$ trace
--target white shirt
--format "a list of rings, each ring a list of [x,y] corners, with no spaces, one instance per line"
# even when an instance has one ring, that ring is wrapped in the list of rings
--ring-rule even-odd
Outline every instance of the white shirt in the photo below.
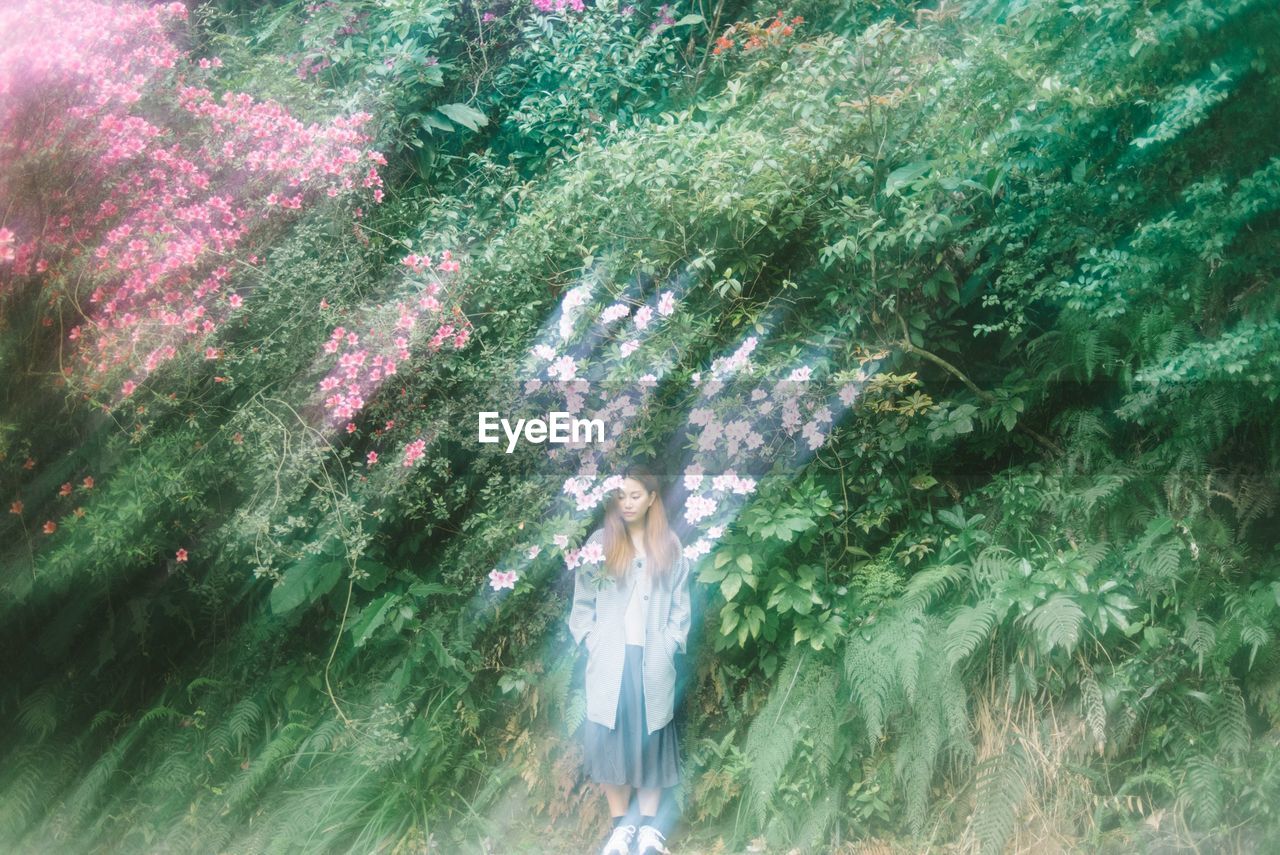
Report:
[[[634,559],[632,571],[637,579],[626,609],[624,619],[626,644],[644,645],[646,633],[645,624],[647,602],[651,589],[650,579],[644,559]]]

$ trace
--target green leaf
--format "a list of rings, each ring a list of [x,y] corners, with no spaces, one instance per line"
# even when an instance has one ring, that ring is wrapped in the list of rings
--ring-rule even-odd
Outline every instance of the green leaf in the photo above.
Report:
[[[932,161],[921,161],[911,163],[898,168],[891,172],[886,179],[885,194],[891,195],[897,192],[900,188],[924,175],[933,166]]]
[[[385,623],[386,615],[399,598],[398,594],[388,593],[369,604],[357,617],[350,627],[355,648],[362,647],[375,631]]]
[[[911,487],[917,490],[926,490],[931,488],[939,483],[936,478],[927,473],[923,473],[912,478],[909,483]]]
[[[488,119],[484,114],[462,103],[455,103],[438,106],[436,109],[453,121],[474,131],[488,124]]]
[[[727,601],[732,600],[741,587],[742,581],[742,577],[738,575],[732,575],[726,577],[721,584],[721,592]]]
[[[298,563],[285,572],[282,583],[272,590],[270,596],[270,606],[274,614],[283,614],[301,605],[310,603],[332,590],[341,577],[345,562],[331,560],[320,564],[318,558],[311,558]]]
[[[722,610],[721,615],[721,625],[720,629],[721,635],[727,636],[732,634],[734,630],[738,625],[740,619],[740,615],[736,604],[731,603]]]
[[[456,129],[454,125],[439,117],[433,114],[414,114],[421,116],[421,123],[429,130],[433,128],[446,132],[452,132]]]
[[[408,591],[412,596],[423,597],[438,593],[447,593],[451,590],[446,586],[439,583],[426,583],[421,582],[413,584],[409,587]]]

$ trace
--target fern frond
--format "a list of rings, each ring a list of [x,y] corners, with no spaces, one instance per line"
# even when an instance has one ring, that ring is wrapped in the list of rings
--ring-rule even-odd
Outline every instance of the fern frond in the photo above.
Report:
[[[296,722],[292,722],[284,725],[252,762],[249,769],[241,776],[237,778],[228,794],[228,802],[233,808],[242,806],[258,792],[265,783],[279,772],[285,760],[293,754],[301,741],[310,731],[306,725]]]
[[[111,722],[119,719],[121,715],[111,710],[102,710],[95,714],[88,727],[88,732],[93,733],[97,732],[97,730]]]
[[[806,646],[791,649],[770,694],[770,698],[749,727],[743,750],[748,762],[748,801],[757,824],[764,826],[774,797],[782,788],[785,773],[802,739],[808,736],[818,747],[815,752],[816,767],[806,772],[823,781],[829,770],[829,756],[833,751],[839,716],[835,692],[838,682],[827,659]]]
[[[1184,808],[1189,810],[1203,824],[1210,827],[1217,824],[1221,819],[1224,797],[1224,778],[1218,766],[1210,759],[1198,754],[1188,761],[1179,791],[1179,801]]]
[[[1027,619],[1042,648],[1047,651],[1059,646],[1069,654],[1078,643],[1085,616],[1081,608],[1070,595],[1058,591],[1046,601],[1028,614]]]
[[[967,606],[958,609],[948,628],[944,645],[948,660],[953,667],[968,658],[989,636],[1007,609],[1000,609],[994,600],[988,600],[971,607]]]
[[[1028,790],[1029,764],[1022,744],[1014,742],[1002,753],[987,760],[978,769],[977,794],[972,824],[982,853],[1001,853],[1016,828],[1018,812]]]
[[[1095,743],[1096,749],[1100,755],[1104,752],[1106,744],[1106,727],[1107,715],[1101,689],[1092,670],[1085,666],[1082,670],[1080,681],[1080,697],[1083,714]]]
[[[215,688],[224,685],[225,681],[207,677],[197,677],[190,682],[186,688],[188,699],[192,701],[192,697],[196,690],[205,687]]]
[[[313,728],[309,736],[301,743],[298,754],[302,757],[332,752],[338,749],[341,734],[345,733],[346,725],[339,719],[335,717],[326,719]]]
[[[575,734],[585,719],[586,709],[586,696],[583,690],[577,688],[569,697],[565,706],[564,721],[565,733],[570,735]]]
[[[44,683],[21,702],[16,717],[18,723],[32,740],[41,741],[54,732],[58,724],[58,694],[54,686]]]
[[[1213,727],[1219,749],[1233,757],[1238,757],[1248,750],[1251,741],[1243,696],[1236,682],[1228,677],[1223,683],[1221,690],[1215,697]]]
[[[913,575],[907,583],[906,590],[900,599],[900,607],[905,611],[922,612],[963,577],[964,566],[947,564],[930,567]]]
[[[1203,663],[1205,655],[1211,652],[1216,642],[1216,634],[1214,626],[1209,619],[1201,617],[1197,612],[1192,611],[1187,614],[1183,641],[1198,658],[1198,670],[1203,670]]]
[[[228,731],[230,738],[235,745],[242,745],[253,733],[254,728],[262,718],[262,709],[258,701],[252,697],[246,697],[237,704],[228,717]]]
[[[167,720],[172,721],[180,719],[184,716],[180,711],[165,705],[159,705],[150,709],[141,716],[139,720],[139,725],[148,725]]]
[[[1013,576],[1017,571],[1018,564],[1016,556],[1008,548],[998,545],[991,545],[984,548],[973,561],[970,570],[970,576],[975,584],[990,587],[998,584]]]

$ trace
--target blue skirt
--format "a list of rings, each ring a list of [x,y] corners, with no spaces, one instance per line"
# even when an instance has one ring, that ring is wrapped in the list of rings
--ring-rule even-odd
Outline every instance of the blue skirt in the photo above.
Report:
[[[663,788],[673,786],[679,782],[681,765],[674,719],[652,734],[647,733],[642,675],[644,647],[640,645],[627,644],[615,725],[612,729],[588,719],[584,725],[584,765],[586,773],[592,780],[602,784],[629,785],[641,788]]]

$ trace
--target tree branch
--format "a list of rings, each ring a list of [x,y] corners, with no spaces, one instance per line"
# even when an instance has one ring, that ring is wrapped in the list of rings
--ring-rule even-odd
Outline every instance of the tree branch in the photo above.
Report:
[[[906,352],[918,355],[934,363],[959,380],[983,402],[990,404],[996,402],[996,396],[990,392],[983,390],[955,366],[937,355],[914,345],[911,341],[908,325],[904,317],[899,312],[898,317],[903,333],[901,344]],[[1026,433],[1046,449],[1055,454],[1062,454],[1062,449],[1055,442],[1019,421],[1015,421],[1015,427]]]

